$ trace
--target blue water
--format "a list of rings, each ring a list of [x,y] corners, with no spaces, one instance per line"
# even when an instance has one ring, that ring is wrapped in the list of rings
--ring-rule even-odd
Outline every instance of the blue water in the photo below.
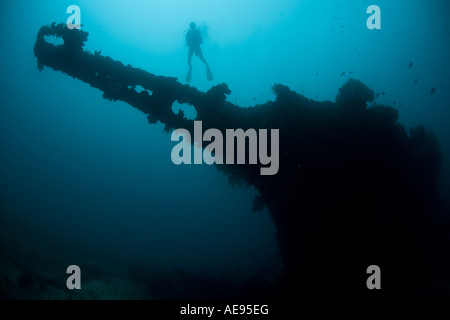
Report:
[[[39,72],[33,49],[39,27],[55,22],[65,22],[69,15],[65,9],[74,3],[81,8],[82,29],[90,34],[85,50],[102,50],[104,55],[158,75],[177,77],[183,84],[187,70],[187,49],[184,38],[190,22],[195,20],[204,37],[203,52],[214,74],[214,82],[207,81],[202,63],[194,56],[192,85],[204,92],[217,83],[227,83],[232,92],[226,99],[244,108],[275,99],[270,87],[275,83],[284,84],[311,99],[334,101],[339,88],[351,77],[361,80],[376,92],[386,92],[375,101],[398,108],[401,122],[408,128],[419,123],[432,128],[441,142],[444,159],[440,190],[448,209],[450,138],[449,130],[450,110],[450,26],[448,1],[342,1],[238,0],[192,1],[176,0],[154,1],[32,1],[18,0],[0,4],[0,17],[2,22],[0,136],[1,221],[12,225],[11,233],[26,237],[25,229],[36,231],[35,237],[67,247],[66,253],[74,265],[88,257],[100,262],[107,257],[125,266],[140,266],[157,274],[180,270],[217,276],[225,274],[244,279],[256,275],[267,277],[275,276],[280,265],[274,227],[267,210],[252,212],[252,201],[257,192],[253,188],[232,187],[222,173],[208,165],[174,166],[170,157],[173,143],[161,124],[149,125],[144,114],[124,103],[104,100],[100,92],[77,80],[47,68]],[[366,7],[376,3],[382,10],[382,30],[369,30],[366,26]],[[26,268],[34,269],[34,261],[29,261]],[[273,271],[269,275],[260,271],[268,268]]]

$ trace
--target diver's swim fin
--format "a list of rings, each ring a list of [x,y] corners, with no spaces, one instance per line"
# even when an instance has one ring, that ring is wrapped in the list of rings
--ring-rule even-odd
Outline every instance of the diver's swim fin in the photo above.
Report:
[[[213,75],[209,67],[207,69],[207,80],[209,81],[213,81]]]
[[[192,68],[190,68],[186,76],[186,82],[190,82],[191,81],[192,73]]]

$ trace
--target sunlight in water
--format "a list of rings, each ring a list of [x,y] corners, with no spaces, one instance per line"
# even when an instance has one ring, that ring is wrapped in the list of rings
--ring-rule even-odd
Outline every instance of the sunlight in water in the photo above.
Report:
[[[298,1],[288,0],[273,1],[249,0],[245,1],[235,0],[194,0],[190,1],[180,0],[154,1],[139,0],[125,1],[102,1],[80,1],[80,5],[86,13],[95,12],[95,22],[100,24],[118,37],[134,43],[150,43],[163,50],[179,46],[180,38],[188,28],[191,21],[196,21],[199,26],[210,31],[209,37],[211,41],[223,44],[243,42],[252,34],[258,31],[268,30],[279,21],[285,11],[298,3]]]

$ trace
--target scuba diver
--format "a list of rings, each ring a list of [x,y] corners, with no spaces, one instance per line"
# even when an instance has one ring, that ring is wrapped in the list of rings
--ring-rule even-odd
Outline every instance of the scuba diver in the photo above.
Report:
[[[186,81],[189,82],[191,81],[192,71],[192,59],[194,52],[206,66],[207,70],[207,77],[208,81],[213,81],[213,76],[208,64],[204,57],[200,46],[203,42],[202,36],[200,32],[196,27],[196,23],[192,22],[190,24],[190,29],[186,36],[186,43],[189,48],[188,57],[188,62],[189,70],[186,77]]]

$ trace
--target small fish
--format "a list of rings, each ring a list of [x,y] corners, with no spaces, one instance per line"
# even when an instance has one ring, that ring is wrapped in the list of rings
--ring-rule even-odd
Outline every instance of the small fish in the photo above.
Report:
[[[381,94],[381,95],[385,95],[385,94],[384,90]]]
[[[408,68],[411,68],[413,66],[413,62],[410,62],[408,66]]]
[[[433,87],[431,90],[430,95],[434,94],[436,91],[437,90]]]
[[[320,74],[317,72],[316,75],[317,76]]]
[[[396,105],[396,102],[394,100],[393,105]]]
[[[378,98],[380,94],[381,93],[377,93],[376,96],[376,98]]]
[[[335,16],[332,17],[336,20],[339,20],[339,18]]]
[[[256,100],[256,97],[254,97],[253,100]]]
[[[342,72],[340,76],[341,77],[345,75],[346,73],[347,72]]]
[[[350,71],[349,74],[352,74],[353,72],[354,71]]]
[[[418,79],[417,78],[414,82],[414,84],[417,84],[418,83]]]

